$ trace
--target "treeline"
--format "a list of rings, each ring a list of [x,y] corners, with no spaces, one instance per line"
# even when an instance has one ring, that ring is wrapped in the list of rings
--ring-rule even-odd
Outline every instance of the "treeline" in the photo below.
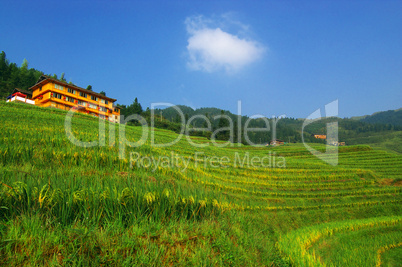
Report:
[[[134,120],[127,121],[127,117],[133,114],[137,114],[146,120],[148,125],[152,124],[158,128],[168,129],[178,133],[183,131],[187,134],[195,136],[202,136],[211,139],[226,141],[240,142],[246,144],[252,143],[257,144],[267,144],[273,139],[279,139],[288,142],[302,142],[301,133],[298,128],[298,120],[290,118],[277,119],[272,119],[260,118],[252,119],[246,116],[238,116],[229,112],[215,108],[203,108],[195,110],[186,106],[177,106],[164,109],[159,109],[151,110],[148,108],[144,111],[137,98],[129,105],[118,105],[121,109],[121,122],[139,126],[141,122]],[[321,140],[317,140],[308,133],[305,133],[305,139],[309,142],[324,142]],[[243,132],[246,127],[248,129],[246,136]],[[248,130],[252,128],[256,130]]]
[[[6,56],[6,54],[3,50],[0,54],[0,99],[5,98],[10,95],[15,88],[23,89],[26,90],[33,86],[44,73],[40,71],[33,68],[29,68],[29,63],[25,58],[19,68],[16,63],[10,63]],[[62,73],[59,78],[56,74],[48,75],[50,74],[45,75],[54,79],[62,81],[67,83],[64,73]],[[89,85],[87,89],[92,90],[92,87]],[[68,83],[74,85],[71,81]]]
[[[291,118],[251,118],[247,116],[239,116],[228,111],[215,108],[200,108],[195,110],[190,107],[180,105],[178,106],[155,110],[155,114],[161,115],[169,121],[173,123],[184,123],[189,124],[190,130],[190,135],[202,136],[219,140],[228,141],[232,137],[233,142],[240,142],[246,144],[250,142],[254,144],[268,144],[274,139],[278,139],[287,142],[294,143],[302,141],[301,126],[302,121]],[[304,133],[304,139],[308,142],[315,142],[322,143],[322,140],[315,139],[310,133]],[[245,129],[247,129],[247,135],[243,134]]]
[[[28,62],[25,58],[20,68],[16,63],[10,63],[6,56],[5,52],[3,50],[0,54],[0,99],[5,98],[10,95],[15,88],[23,89],[26,90],[33,86],[44,73],[40,71],[33,68],[28,68]],[[65,73],[62,73],[58,78],[58,74],[45,74],[49,77],[72,85],[76,85],[70,81],[68,83],[65,77]],[[88,85],[85,89],[92,91],[92,86]],[[105,91],[101,91],[100,94],[106,95]]]
[[[402,126],[402,109],[397,109],[399,110],[391,110],[380,112],[375,113],[369,116],[364,117],[361,121],[374,124],[381,124],[379,123],[385,124],[383,123],[388,124]]]
[[[16,63],[10,63],[6,56],[5,52],[3,50],[0,54],[0,98],[5,98],[16,88],[25,89],[25,90],[34,85],[41,75],[44,73],[40,71],[33,68],[28,69],[28,62],[25,58],[20,68]]]
[[[261,129],[269,127],[269,131],[252,131],[248,132],[248,137],[252,143],[263,144],[269,143],[273,138],[278,139],[288,142],[301,142],[304,119],[284,118],[259,118],[251,119],[247,116],[239,116],[217,108],[201,108],[195,110],[186,106],[176,106],[163,109],[154,110],[156,114],[163,117],[172,123],[183,123],[183,116],[185,124],[190,121],[190,125],[193,129],[202,128],[207,128],[206,120],[210,122],[212,131],[199,130],[190,132],[190,134],[204,136],[208,138],[214,138],[222,140],[228,140],[229,136],[229,132],[224,130],[218,132],[215,136],[211,136],[212,132],[229,126],[229,119],[232,123],[231,125],[234,129],[234,141],[240,140],[245,144],[245,136],[238,137],[237,131],[239,127],[242,135],[245,127]],[[402,126],[386,123],[369,123],[346,118],[344,119],[335,117],[318,120],[306,126],[303,130],[304,140],[308,142],[325,143],[325,140],[314,138],[313,134],[327,134],[327,124],[333,122],[338,122],[338,133],[339,141],[343,141],[350,144],[356,142],[356,138],[364,138],[375,135],[378,136],[385,136],[391,134],[396,131],[402,131]],[[183,115],[178,114],[179,109]]]
[[[129,125],[140,126],[141,122],[138,120],[134,119],[132,115],[139,115],[146,120],[147,125],[151,126],[153,122],[154,127],[158,128],[167,129],[175,132],[180,133],[183,124],[170,121],[165,118],[159,114],[154,112],[152,113],[150,109],[148,108],[144,111],[140,103],[136,97],[132,104],[128,105],[116,104],[120,109],[120,117],[121,123],[125,123]]]
[[[185,129],[189,135],[202,136],[211,139],[226,141],[240,142],[246,144],[266,144],[275,139],[279,139],[291,143],[302,142],[302,131],[304,120],[291,118],[251,118],[247,116],[239,116],[227,111],[216,108],[202,108],[194,110],[190,107],[181,105],[162,109],[156,109],[152,111],[148,108],[144,111],[137,98],[132,104],[127,106],[120,104],[122,119],[132,114],[140,114],[146,121],[149,126],[153,122],[155,127],[160,128],[168,129],[178,133]],[[378,136],[382,135],[384,136],[395,131],[402,131],[402,127],[390,124],[372,124],[351,119],[343,119],[335,117],[319,120],[307,125],[303,130],[304,141],[315,143],[326,143],[325,140],[314,138],[313,134],[327,134],[327,124],[333,122],[338,122],[338,133],[339,141],[343,141],[348,144],[355,143],[358,137],[364,138],[375,135]],[[127,124],[140,125],[139,121],[131,121]],[[247,137],[244,133],[245,128],[254,130],[248,130]]]

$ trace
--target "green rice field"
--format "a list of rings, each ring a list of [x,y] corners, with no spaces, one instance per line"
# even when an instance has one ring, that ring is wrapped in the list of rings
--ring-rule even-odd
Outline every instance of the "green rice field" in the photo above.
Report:
[[[100,125],[98,119],[85,115],[75,115],[71,122],[71,131],[65,129],[67,111],[11,103],[0,102],[0,266],[11,266],[210,266],[401,266],[402,232],[402,155],[371,148],[365,145],[339,147],[338,165],[332,166],[315,157],[301,144],[291,144],[275,147],[254,147],[235,144],[225,146],[220,140],[217,147],[206,138],[182,136],[164,129],[123,126],[106,123]],[[69,133],[80,142],[97,142],[89,147],[78,146],[69,140]],[[319,144],[309,144],[323,153],[326,146]],[[161,145],[177,140],[174,144],[166,146]]]

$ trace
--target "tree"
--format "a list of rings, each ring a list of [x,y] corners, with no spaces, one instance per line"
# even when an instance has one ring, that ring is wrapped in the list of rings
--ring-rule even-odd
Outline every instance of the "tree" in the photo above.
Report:
[[[204,128],[208,128],[209,124],[208,125],[208,120],[210,123],[210,118],[208,113],[205,113],[205,119],[202,126]]]
[[[64,71],[61,75],[60,80],[61,81],[66,82],[65,75]]]
[[[6,80],[8,77],[8,69],[9,63],[6,58],[6,55],[4,51],[3,50],[0,54],[0,79],[2,80]]]
[[[106,93],[103,91],[102,91],[99,93],[103,95],[106,96]]]
[[[123,105],[117,104],[118,107],[120,107],[120,114],[125,116],[125,117],[129,116],[133,114],[142,114],[143,112],[143,110],[140,103],[139,103],[137,98],[136,97],[134,101],[131,105],[125,106],[127,105]]]
[[[141,104],[139,103],[137,98],[136,97],[132,105],[132,114],[141,114],[143,111]]]
[[[225,114],[223,110],[221,110],[221,116],[218,125],[218,129],[227,128],[229,125],[229,121],[225,118],[223,117]],[[230,137],[230,131],[226,130],[220,130],[217,135],[217,139],[228,141]]]
[[[21,66],[21,69],[26,70],[28,70],[28,65],[29,65],[28,61],[24,58],[23,62]]]
[[[228,141],[230,138],[230,131],[226,129],[230,128],[229,127],[229,123],[228,116],[223,110],[215,109],[214,112],[216,114],[216,110],[217,111],[221,114],[219,115],[215,115],[211,118],[213,118],[212,128],[212,132],[214,133],[211,137],[212,139],[223,140]],[[206,113],[207,118],[208,117],[208,113]],[[204,126],[206,125],[204,121]],[[219,119],[219,120],[216,119],[220,118]]]
[[[86,89],[92,91],[92,86],[90,85],[88,85]]]
[[[6,59],[6,54],[3,50],[0,54],[0,98],[6,97],[16,88],[25,89],[25,90],[34,85],[38,78],[44,73],[39,71],[32,68],[30,70],[28,67],[28,61],[25,59],[19,68],[16,63],[11,63]]]

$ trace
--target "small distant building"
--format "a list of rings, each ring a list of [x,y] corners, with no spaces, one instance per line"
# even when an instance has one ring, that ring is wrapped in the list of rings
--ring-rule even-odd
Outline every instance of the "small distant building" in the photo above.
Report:
[[[18,89],[20,88],[15,88],[12,93],[13,94],[18,92],[23,94],[27,96],[27,98],[32,99],[32,92],[28,90]]]
[[[32,100],[32,93],[28,91],[17,88],[15,88],[12,93],[12,94],[8,96],[6,102],[13,102],[15,101],[30,104],[35,105],[35,101]]]
[[[313,135],[315,137],[313,138],[320,139],[325,139],[328,137],[326,135],[322,135],[317,134]]]
[[[270,145],[276,146],[285,144],[286,143],[282,140],[277,139],[273,140],[270,142]]]
[[[114,105],[116,99],[110,98],[98,93],[70,84],[42,75],[34,86],[28,89],[32,91],[32,98],[36,105],[44,107],[52,107],[67,110],[69,110],[74,107],[77,109],[77,112],[83,113],[94,116],[117,123],[120,123],[120,108]]]
[[[334,141],[330,143],[329,144],[329,145],[336,146],[345,146],[345,142],[342,142]]]

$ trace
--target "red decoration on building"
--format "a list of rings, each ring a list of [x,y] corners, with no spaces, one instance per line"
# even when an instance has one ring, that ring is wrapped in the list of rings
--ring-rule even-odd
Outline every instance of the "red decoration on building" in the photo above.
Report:
[[[20,97],[25,98],[28,96],[19,92],[15,92],[17,93],[12,94],[12,96],[16,96]]]

